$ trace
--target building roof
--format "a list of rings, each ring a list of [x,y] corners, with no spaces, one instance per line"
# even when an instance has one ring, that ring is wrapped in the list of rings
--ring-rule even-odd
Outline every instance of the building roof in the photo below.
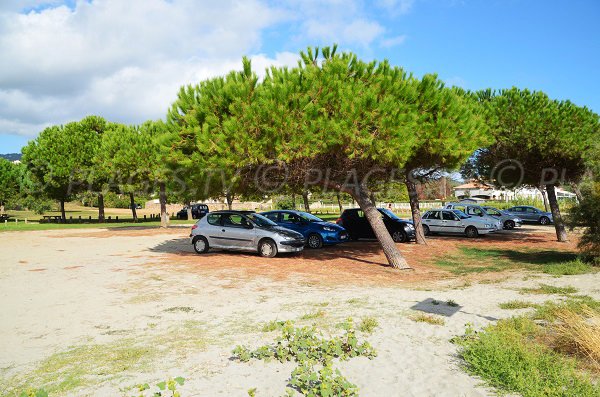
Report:
[[[492,189],[492,187],[488,185],[481,183],[472,181],[462,185],[456,186],[452,189],[482,189],[486,190],[488,189]]]

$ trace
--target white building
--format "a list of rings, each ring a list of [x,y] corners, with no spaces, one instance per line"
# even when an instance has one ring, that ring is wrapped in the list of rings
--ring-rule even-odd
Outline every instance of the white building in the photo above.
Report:
[[[455,187],[453,188],[455,196],[460,199],[470,198],[486,200],[503,200],[508,201],[520,198],[529,199],[543,199],[542,194],[539,189],[531,187],[522,187],[515,189],[501,189],[482,183],[473,181]],[[569,192],[557,187],[556,190],[557,199],[574,198],[577,196],[573,193]]]

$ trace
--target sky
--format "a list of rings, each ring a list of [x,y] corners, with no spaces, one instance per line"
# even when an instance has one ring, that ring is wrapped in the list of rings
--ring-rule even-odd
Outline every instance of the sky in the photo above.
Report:
[[[0,153],[17,152],[47,126],[78,120],[88,115],[99,115],[111,121],[135,124],[151,119],[164,118],[180,87],[241,68],[241,56],[250,56],[256,73],[263,74],[268,65],[295,65],[300,51],[309,47],[338,44],[341,50],[354,52],[366,60],[387,60],[418,76],[434,72],[448,84],[470,89],[517,87],[545,91],[551,98],[566,99],[600,113],[600,0],[306,0],[272,1],[262,0],[214,1],[192,0],[116,0],[70,1],[0,0]]]

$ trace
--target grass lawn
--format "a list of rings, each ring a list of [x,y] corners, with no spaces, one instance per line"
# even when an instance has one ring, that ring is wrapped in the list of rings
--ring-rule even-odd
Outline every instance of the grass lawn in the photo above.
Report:
[[[58,229],[74,229],[97,228],[112,228],[135,227],[160,227],[160,221],[142,221],[135,223],[130,220],[118,221],[120,222],[102,223],[68,223],[64,224],[56,223],[46,223],[30,222],[26,223],[22,221],[17,223],[10,221],[5,224],[0,224],[0,232],[17,231],[55,230]],[[178,220],[171,220],[170,225],[191,225],[196,221]]]
[[[548,250],[541,251],[533,249],[518,250],[514,249],[493,249],[462,246],[455,255],[434,260],[435,265],[458,275],[463,275],[471,273],[492,272],[498,272],[507,270],[520,269],[538,271],[554,275],[568,275],[588,273],[594,271],[593,267],[578,260],[576,252],[569,252],[554,250]]]

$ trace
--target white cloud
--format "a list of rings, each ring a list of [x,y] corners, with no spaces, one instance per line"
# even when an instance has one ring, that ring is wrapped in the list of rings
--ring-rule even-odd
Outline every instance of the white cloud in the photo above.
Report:
[[[397,46],[403,44],[406,40],[406,35],[401,35],[399,36],[391,37],[383,39],[380,44],[383,47],[388,48]]]
[[[278,27],[289,28],[288,34],[301,37],[297,48],[336,42],[347,47],[357,46],[364,48],[378,42],[382,45],[398,45],[402,40],[398,37],[386,38],[386,30],[379,22],[365,15],[363,2],[336,0],[292,0],[285,4],[276,6],[261,0],[225,0],[220,2],[188,0],[109,0],[77,1],[69,8],[57,0],[0,0],[0,142],[3,134],[19,134],[33,137],[45,126],[79,119],[89,114],[98,114],[110,120],[131,123],[164,117],[180,86],[241,68],[241,56],[250,54],[255,70],[261,75],[269,65],[296,65],[297,54],[286,52],[264,54],[264,30]],[[382,6],[401,8],[411,1],[402,0]]]
[[[377,2],[378,6],[385,9],[389,12],[396,14],[406,14],[411,10],[415,0],[378,0]]]

